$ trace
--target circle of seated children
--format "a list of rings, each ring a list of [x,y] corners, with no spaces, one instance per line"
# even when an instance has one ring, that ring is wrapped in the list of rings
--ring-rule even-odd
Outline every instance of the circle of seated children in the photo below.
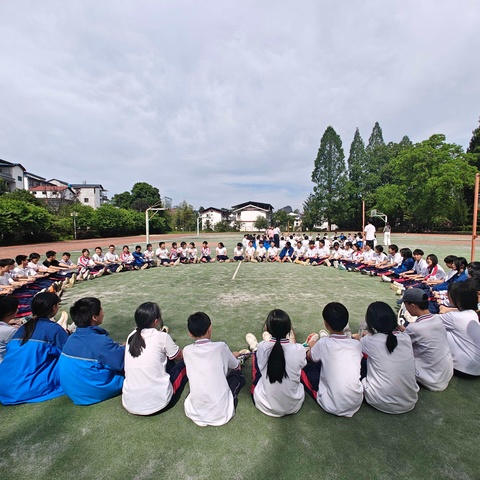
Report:
[[[257,408],[267,415],[280,416],[295,413],[303,404],[304,396],[301,384],[326,412],[341,416],[352,416],[364,401],[385,413],[404,413],[414,408],[418,397],[418,383],[431,390],[441,391],[446,388],[453,374],[467,378],[478,378],[480,374],[480,325],[477,312],[480,262],[467,263],[465,259],[449,256],[443,260],[452,271],[445,275],[433,253],[424,262],[422,250],[401,249],[400,265],[393,263],[399,248],[391,244],[386,263],[357,260],[353,269],[336,246],[326,260],[339,268],[342,264],[346,270],[373,272],[382,277],[393,277],[392,286],[403,293],[400,323],[391,308],[383,302],[375,302],[368,307],[364,323],[358,334],[352,336],[348,326],[348,312],[344,306],[333,301],[322,310],[326,330],[310,335],[304,344],[298,344],[287,312],[273,310],[267,317],[261,343],[251,333],[245,336],[250,349],[232,353],[224,343],[211,341],[212,326],[208,315],[202,312],[191,315],[187,323],[189,332],[195,342],[182,351],[163,328],[159,305],[148,302],[139,306],[134,316],[137,328],[129,335],[127,349],[111,339],[101,325],[104,316],[99,299],[89,297],[78,300],[69,311],[74,324],[67,328],[68,315],[64,312],[58,324],[51,321],[57,313],[59,300],[58,283],[73,285],[76,273],[87,280],[80,270],[120,272],[124,266],[113,245],[104,257],[99,247],[91,261],[85,248],[82,254],[85,264],[73,265],[67,252],[59,263],[51,250],[42,266],[37,265],[41,255],[17,256],[17,277],[8,277],[15,263],[10,259],[0,260],[0,276],[10,280],[4,286],[14,288],[21,292],[33,288],[34,295],[0,296],[0,401],[4,405],[44,401],[66,393],[76,404],[87,405],[99,402],[122,393],[122,402],[126,410],[137,415],[158,414],[174,406],[181,394],[188,375],[190,382],[190,394],[185,402],[185,414],[199,425],[222,425],[233,417],[238,399],[238,392],[245,382],[240,366],[252,355],[252,397]],[[19,311],[24,306],[21,302],[27,302],[32,316],[25,325],[18,326]],[[345,382],[339,385],[331,380],[337,364],[345,371]],[[192,260],[182,243],[173,264]],[[32,375],[39,381],[26,392],[24,388],[24,375]],[[212,262],[207,242],[203,242],[201,263]],[[88,367],[92,360],[104,366],[93,374]],[[144,393],[156,388],[163,393],[153,398]],[[145,370],[157,372],[154,379],[145,377]],[[396,378],[395,384],[381,383],[383,378]],[[130,262],[128,245],[123,250],[125,260]],[[361,251],[357,247],[346,245],[344,250]],[[432,303],[441,315],[432,315]],[[153,248],[149,244],[150,258],[154,262]],[[218,364],[223,366],[223,375],[218,375]],[[23,365],[12,375],[13,365]],[[39,276],[31,283],[32,272]],[[202,411],[199,405],[213,406]],[[377,246],[376,252],[379,257],[383,252]],[[308,239],[308,249],[312,250],[312,241]],[[37,370],[49,374],[36,376]],[[216,388],[215,398],[208,397]]]

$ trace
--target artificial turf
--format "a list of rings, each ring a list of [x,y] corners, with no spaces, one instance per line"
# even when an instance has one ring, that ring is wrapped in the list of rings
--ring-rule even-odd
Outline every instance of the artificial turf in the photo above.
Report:
[[[437,393],[421,389],[417,406],[411,413],[395,416],[382,413],[364,404],[353,418],[341,418],[326,414],[308,395],[299,414],[282,418],[271,418],[256,410],[250,398],[251,365],[249,360],[243,368],[248,383],[240,393],[236,416],[223,427],[198,427],[183,415],[183,400],[188,392],[188,385],[178,405],[166,413],[152,417],[136,417],[124,411],[119,397],[88,407],[74,406],[66,396],[38,404],[0,407],[1,479],[167,479],[293,479],[305,477],[343,479],[424,478],[447,479],[479,479],[480,460],[476,450],[480,419],[479,382],[454,378],[446,391]],[[101,298],[105,313],[104,326],[115,340],[123,342],[134,327],[133,311],[143,301],[158,301],[172,336],[181,347],[191,342],[186,329],[186,317],[201,309],[210,315],[213,325],[213,340],[225,340],[234,351],[246,347],[244,334],[250,331],[259,336],[267,313],[274,308],[282,308],[290,314],[299,340],[322,327],[321,310],[328,301],[342,301],[350,311],[352,331],[356,329],[370,301],[383,300],[394,306],[397,298],[387,285],[377,279],[324,267],[307,267],[289,264],[242,264],[233,281],[236,264],[183,265],[173,268],[159,268],[138,272],[126,272],[79,284],[67,291],[61,309],[67,309],[78,298],[92,295]],[[466,247],[448,246],[430,248],[419,239],[415,245],[442,257],[448,253],[467,255]],[[239,238],[232,237],[226,243],[230,253]],[[210,238],[212,248],[217,239]]]

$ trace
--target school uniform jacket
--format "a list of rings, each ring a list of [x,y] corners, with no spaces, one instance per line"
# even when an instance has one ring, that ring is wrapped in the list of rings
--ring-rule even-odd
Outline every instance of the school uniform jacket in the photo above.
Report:
[[[41,402],[63,395],[57,368],[57,363],[68,336],[63,328],[46,318],[38,318],[34,332],[29,340],[21,346],[25,326],[20,327],[7,345],[4,361],[0,365],[0,403],[6,405]]]
[[[68,338],[58,364],[61,385],[64,391],[76,405],[88,405],[100,402],[121,393],[124,379],[123,371],[125,347],[115,342],[108,336],[108,332],[99,326],[91,326],[83,328],[79,328]]]

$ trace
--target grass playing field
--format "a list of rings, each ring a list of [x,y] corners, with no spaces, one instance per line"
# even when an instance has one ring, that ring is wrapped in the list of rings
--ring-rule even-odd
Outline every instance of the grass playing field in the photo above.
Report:
[[[173,409],[156,417],[136,417],[123,410],[120,397],[90,407],[76,407],[65,397],[43,403],[5,407],[0,406],[0,478],[5,479],[258,479],[294,479],[298,478],[369,479],[405,478],[420,479],[480,479],[480,460],[476,450],[480,419],[479,393],[480,383],[454,378],[445,392],[434,393],[421,388],[418,405],[412,412],[397,416],[383,414],[364,404],[352,419],[341,418],[326,414],[308,395],[299,414],[279,419],[266,416],[255,409],[250,397],[251,365],[249,360],[244,367],[247,384],[240,394],[236,416],[223,427],[198,427],[184,416],[183,399],[188,393],[188,383],[181,402]],[[383,300],[394,306],[397,299],[388,285],[377,279],[324,267],[313,268],[290,264],[242,264],[232,281],[237,264],[190,265],[116,274],[93,281],[80,283],[64,295],[62,309],[68,309],[75,300],[84,296],[96,296],[101,299],[105,313],[104,326],[115,340],[123,342],[134,327],[133,311],[143,301],[158,301],[171,335],[181,347],[191,342],[186,329],[186,317],[201,309],[210,315],[213,325],[213,340],[224,340],[234,350],[246,347],[245,334],[250,331],[259,336],[267,313],[274,308],[282,308],[291,315],[299,341],[322,327],[321,310],[328,301],[342,301],[350,311],[352,331],[356,329],[370,301]],[[408,245],[395,235],[392,240],[402,246],[419,247],[442,258],[448,253],[469,256],[469,246],[452,238],[434,245],[425,237],[408,236]],[[231,253],[239,237],[228,237],[226,245]],[[227,237],[209,236],[210,247]]]

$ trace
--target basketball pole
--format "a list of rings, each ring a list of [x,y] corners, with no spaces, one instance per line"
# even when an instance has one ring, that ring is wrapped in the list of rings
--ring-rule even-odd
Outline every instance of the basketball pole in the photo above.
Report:
[[[362,235],[364,234],[365,226],[365,200],[362,200]]]
[[[478,207],[479,186],[480,178],[480,173],[477,173],[475,177],[475,188],[474,199],[473,222],[472,234],[471,247],[471,262],[475,261],[474,260],[475,254],[475,244],[477,236],[477,229]]]

